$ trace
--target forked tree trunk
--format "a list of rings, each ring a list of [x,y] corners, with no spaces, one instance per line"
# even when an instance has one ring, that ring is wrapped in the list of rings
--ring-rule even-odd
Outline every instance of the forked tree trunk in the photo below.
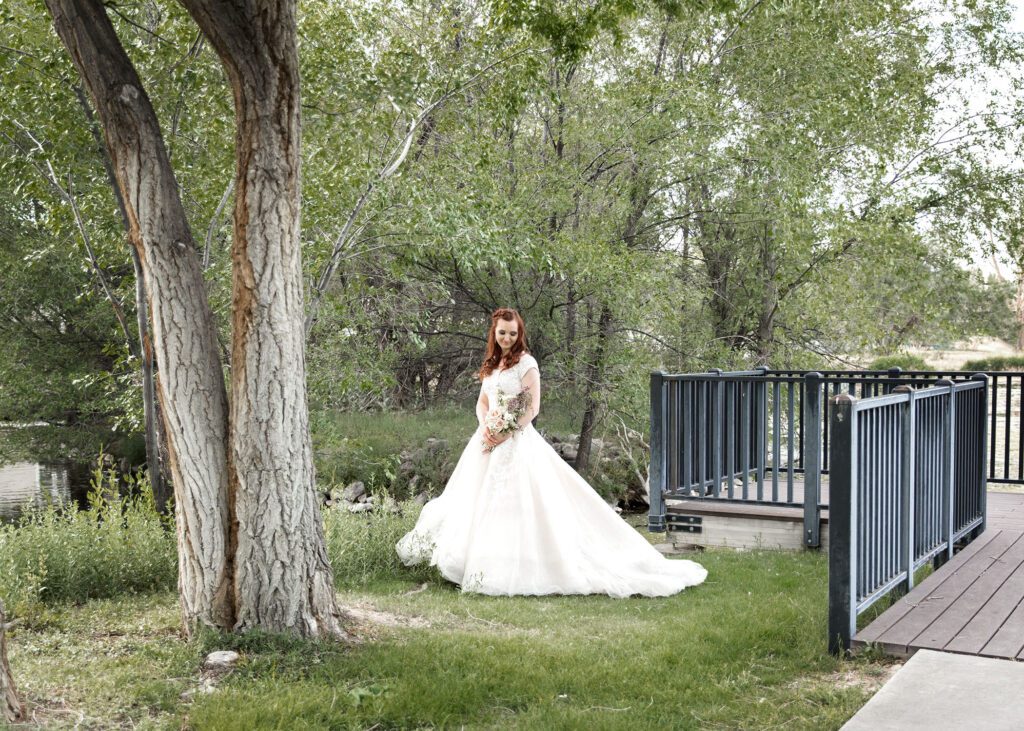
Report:
[[[193,240],[152,105],[105,12],[102,0],[45,0],[57,30],[93,99],[130,222],[129,237],[144,267],[157,361],[161,364],[159,395],[169,446],[178,534],[179,584],[184,623],[188,629],[199,623],[230,630],[234,623],[231,571],[228,552],[227,453],[227,400],[217,348],[215,328]]]
[[[237,629],[256,627],[313,636],[341,634],[340,616],[335,602],[333,575],[325,546],[313,466],[306,394],[304,316],[300,231],[300,103],[295,0],[241,0],[233,4],[206,0],[181,0],[221,58],[234,94],[236,122],[236,196],[233,244],[233,327],[231,387],[230,482],[237,525],[233,534]]]
[[[236,3],[193,0],[182,1],[222,59],[234,94],[236,114],[236,199],[233,246],[233,326],[230,415],[217,350],[216,334],[196,250],[152,107],[99,0],[46,0],[59,33],[94,98],[131,224],[131,237],[145,269],[160,377],[160,395],[169,443],[176,494],[181,596],[187,627],[199,621],[226,629],[292,631],[306,636],[343,635],[315,490],[305,386],[305,363],[299,227],[299,86],[295,0],[241,0]]]
[[[8,662],[6,640],[6,620],[3,603],[0,601],[0,696],[3,702],[3,714],[0,718],[5,722],[12,723],[22,720],[24,713],[23,707],[18,697]]]

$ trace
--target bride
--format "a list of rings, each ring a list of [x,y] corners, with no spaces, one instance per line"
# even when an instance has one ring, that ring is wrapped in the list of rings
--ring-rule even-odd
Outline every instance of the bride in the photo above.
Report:
[[[540,409],[540,379],[537,361],[528,353],[524,323],[517,311],[503,307],[492,314],[485,359],[479,374],[482,384],[476,410],[479,427],[466,447],[442,495],[425,505],[414,529],[397,542],[396,550],[406,565],[427,561],[437,566],[443,576],[468,591],[494,595],[590,594],[666,596],[703,582],[708,572],[694,561],[666,559],[614,511],[545,441],[530,423]],[[508,417],[508,400],[523,402],[520,415]],[[503,425],[499,414],[503,412],[512,423]]]

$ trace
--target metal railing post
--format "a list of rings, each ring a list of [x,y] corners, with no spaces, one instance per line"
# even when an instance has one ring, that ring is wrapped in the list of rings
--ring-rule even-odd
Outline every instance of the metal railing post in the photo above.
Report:
[[[887,369],[887,377],[890,379],[898,379],[902,373],[902,368],[897,366]],[[893,385],[890,383],[885,385],[883,392],[886,393],[891,393],[894,389]]]
[[[956,413],[956,392],[954,382],[948,379],[939,379],[935,385],[948,387],[948,396],[944,399],[943,418],[943,446],[944,452],[942,462],[942,526],[945,551],[941,556],[947,561],[953,557],[953,538],[955,531],[955,501],[954,492],[957,486],[955,481],[956,453],[955,435]]]
[[[856,494],[857,476],[857,427],[856,398],[847,393],[840,393],[832,399],[830,461],[829,576],[828,644],[830,653],[839,654],[849,650],[852,637],[856,634],[857,603],[855,578],[857,574],[857,551],[855,527],[858,519]]]
[[[768,370],[767,366],[761,366],[755,369],[760,372],[758,377],[755,402],[756,410],[754,420],[756,424],[754,439],[756,454],[757,483],[758,487],[758,500],[763,499],[763,484],[767,459],[767,436],[768,426],[767,417],[768,387],[767,378]]]
[[[804,487],[804,546],[809,547],[820,547],[820,489],[823,445],[822,438],[822,394],[823,382],[821,374],[817,372],[812,372],[805,375],[804,423],[806,431]]]
[[[980,465],[979,484],[980,493],[979,495],[982,518],[981,524],[972,534],[972,538],[982,534],[987,526],[987,476],[989,472],[989,467],[986,458],[988,447],[987,421],[988,409],[988,387],[989,375],[982,373],[972,375],[971,380],[979,380],[985,383],[982,389],[980,415],[981,422],[978,426],[980,457],[978,461]]]
[[[723,479],[724,464],[723,431],[727,428],[725,420],[725,385],[721,369],[713,369],[709,372],[715,375],[714,386],[714,403],[712,411],[713,416],[710,421],[713,426],[712,447],[712,464],[713,474],[712,497],[719,498]]]
[[[914,586],[915,528],[915,458],[916,454],[915,433],[915,408],[913,388],[907,385],[900,385],[893,392],[906,394],[906,401],[901,404],[902,419],[900,480],[901,522],[900,528],[902,553],[900,557],[901,571],[906,571],[907,577],[905,587],[908,593]]]
[[[665,532],[666,528],[665,496],[666,482],[665,407],[664,382],[665,373],[661,371],[653,371],[650,376],[651,420],[650,429],[650,440],[651,461],[649,473],[649,519],[648,528],[649,532]]]

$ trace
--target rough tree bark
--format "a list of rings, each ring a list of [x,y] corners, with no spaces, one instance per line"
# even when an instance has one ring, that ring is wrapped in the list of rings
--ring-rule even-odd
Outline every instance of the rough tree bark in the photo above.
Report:
[[[6,641],[6,618],[3,603],[0,601],[0,696],[3,700],[3,714],[0,719],[9,723],[14,723],[22,720],[24,713],[23,707],[18,697],[12,675],[8,663]]]
[[[145,270],[157,360],[161,363],[160,398],[169,444],[176,496],[181,596],[186,627],[201,623],[237,631],[256,627],[311,636],[342,634],[315,491],[306,397],[299,225],[299,83],[294,0],[244,0],[233,4],[191,0],[183,3],[222,59],[234,94],[236,114],[236,199],[233,245],[233,328],[230,413],[218,354],[216,334],[196,250],[153,108],[99,0],[46,0],[57,30],[93,97],[131,225],[131,238]]]
[[[232,4],[207,0],[181,0],[220,57],[233,92],[236,121],[236,195],[233,243],[233,325],[229,451],[230,498],[235,510],[230,549],[233,555],[236,629],[261,628],[313,636],[342,634],[330,563],[326,552],[313,466],[306,391],[304,311],[300,235],[300,107],[296,7],[295,0],[246,0]]]
[[[193,240],[152,105],[99,0],[45,0],[57,31],[93,99],[130,223],[129,237],[144,267],[157,359],[160,363],[159,395],[171,457],[171,474],[175,486],[181,604],[186,627],[199,623],[227,629],[234,625],[230,564],[227,550],[229,515],[227,497],[227,398],[217,351],[214,324]]]
[[[162,463],[159,456],[163,437],[159,424],[158,409],[156,403],[155,366],[151,339],[149,333],[149,317],[142,263],[136,248],[130,246],[136,282],[136,316],[139,338],[138,344],[133,346],[133,352],[140,360],[143,385],[143,405],[148,475],[156,507],[163,514],[167,514],[170,497],[170,487],[165,479]],[[131,237],[131,225],[124,200],[117,182],[116,173],[100,127],[82,87],[76,84],[74,88],[76,97],[88,121],[90,131],[102,160],[108,180],[114,193],[123,226],[127,236]]]

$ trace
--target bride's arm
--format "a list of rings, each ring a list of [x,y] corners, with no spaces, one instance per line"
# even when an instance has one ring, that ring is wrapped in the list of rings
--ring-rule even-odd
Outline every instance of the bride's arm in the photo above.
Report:
[[[539,414],[540,406],[540,380],[538,368],[534,367],[529,370],[522,378],[522,385],[524,389],[528,389],[531,396],[531,402],[530,406],[524,414],[519,418],[518,423],[519,429],[523,428],[527,425]]]
[[[483,427],[489,408],[489,404],[487,396],[482,385],[476,406],[476,414],[479,426]]]

